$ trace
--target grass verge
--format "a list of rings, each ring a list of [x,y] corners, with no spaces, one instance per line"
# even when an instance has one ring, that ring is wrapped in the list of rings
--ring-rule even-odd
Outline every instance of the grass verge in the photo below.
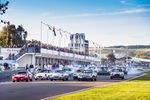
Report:
[[[150,100],[150,72],[147,72],[144,76],[137,78],[136,79],[125,82],[120,83],[107,86],[96,88],[91,89],[84,91],[71,94],[64,95],[59,97],[48,99],[51,100]]]

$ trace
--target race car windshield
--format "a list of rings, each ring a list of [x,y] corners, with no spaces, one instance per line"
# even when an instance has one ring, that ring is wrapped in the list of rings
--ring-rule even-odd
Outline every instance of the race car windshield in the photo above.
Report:
[[[90,66],[89,68],[91,69],[95,69],[95,67]]]
[[[63,71],[61,70],[57,70],[54,72],[59,73],[63,73]]]
[[[64,69],[64,71],[71,71],[71,69]]]
[[[40,72],[46,73],[50,73],[52,71],[50,70],[44,70]]]
[[[26,74],[26,72],[18,72],[18,74]]]
[[[113,69],[112,72],[121,72],[123,70],[119,69]]]
[[[82,70],[77,70],[77,74],[78,73],[82,72]]]

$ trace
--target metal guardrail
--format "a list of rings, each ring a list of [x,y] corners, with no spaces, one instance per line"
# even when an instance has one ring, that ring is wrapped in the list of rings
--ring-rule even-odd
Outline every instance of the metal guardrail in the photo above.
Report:
[[[8,71],[4,71],[0,72],[0,82],[7,79],[11,79],[11,76],[21,70],[12,70],[14,71],[10,70],[6,70]]]

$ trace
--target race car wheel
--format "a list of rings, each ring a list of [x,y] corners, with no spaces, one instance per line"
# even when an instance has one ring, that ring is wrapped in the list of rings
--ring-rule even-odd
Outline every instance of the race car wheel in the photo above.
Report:
[[[94,81],[96,81],[97,80],[95,76]]]
[[[93,77],[89,80],[94,81],[95,81],[95,77]]]
[[[38,80],[36,77],[35,80]]]
[[[113,77],[110,77],[110,79],[113,79]]]
[[[66,78],[66,81],[68,81],[68,78]]]
[[[81,79],[78,79],[78,81],[81,81]]]

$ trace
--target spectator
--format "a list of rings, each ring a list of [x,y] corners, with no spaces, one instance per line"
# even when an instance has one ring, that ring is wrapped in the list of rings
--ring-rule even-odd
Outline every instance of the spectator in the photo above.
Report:
[[[30,69],[29,68],[27,63],[26,66],[26,70]]]
[[[34,68],[33,64],[30,64],[29,68],[32,69],[30,68]]]

